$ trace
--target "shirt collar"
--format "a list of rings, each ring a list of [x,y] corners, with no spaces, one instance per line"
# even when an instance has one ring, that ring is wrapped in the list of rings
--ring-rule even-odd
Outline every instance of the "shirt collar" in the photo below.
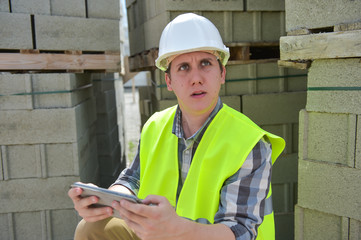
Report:
[[[223,106],[223,104],[220,98],[219,97],[216,105],[212,112],[211,112],[209,116],[202,126],[194,135],[187,139],[187,140],[194,139],[192,140],[197,140],[201,132],[205,132],[204,131],[209,124],[210,122]],[[184,138],[184,132],[181,124],[182,122],[182,113],[180,108],[179,105],[178,105],[174,119],[173,124],[172,133],[176,135],[179,138]]]

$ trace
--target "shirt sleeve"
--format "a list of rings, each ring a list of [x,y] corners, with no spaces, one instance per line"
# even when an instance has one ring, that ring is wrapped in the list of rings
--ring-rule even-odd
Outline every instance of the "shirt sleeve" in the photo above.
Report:
[[[262,139],[261,139],[249,154],[241,168],[232,176],[227,180],[221,190],[221,200],[219,209],[215,216],[215,223],[219,223],[227,225],[233,232],[237,240],[252,239],[256,239],[258,226],[263,222],[264,214],[265,200],[269,191],[269,187],[271,180],[271,169],[272,165],[271,156],[271,144]]]
[[[140,183],[140,160],[139,156],[140,146],[140,142],[139,142],[137,151],[136,156],[135,156],[133,161],[129,167],[124,169],[120,174],[118,178],[112,185],[122,185],[126,187],[136,195],[138,194]]]

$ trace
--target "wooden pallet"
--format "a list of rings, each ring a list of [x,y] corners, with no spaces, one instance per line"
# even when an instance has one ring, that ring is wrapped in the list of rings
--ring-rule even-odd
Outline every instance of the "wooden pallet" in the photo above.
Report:
[[[289,32],[287,36],[280,38],[280,61],[278,61],[279,66],[286,67],[307,68],[310,66],[310,62],[315,59],[327,59],[348,58],[361,57],[361,22],[356,23],[342,24],[336,26],[316,29],[301,29]]]
[[[244,64],[255,63],[276,62],[279,58],[279,41],[275,42],[254,42],[232,43],[226,44],[230,51],[230,58],[227,65]],[[144,52],[129,57],[129,68],[131,72],[138,71],[143,71],[152,70],[156,69],[155,62],[158,56],[158,48],[153,48]]]
[[[81,73],[85,71],[118,72],[120,71],[120,52],[89,52],[77,50],[53,51],[49,51],[34,49],[8,50],[0,49],[0,71],[21,72],[70,72]]]

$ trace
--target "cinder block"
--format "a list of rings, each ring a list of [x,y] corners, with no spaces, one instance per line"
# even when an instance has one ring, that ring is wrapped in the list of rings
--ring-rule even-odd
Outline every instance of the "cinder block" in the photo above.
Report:
[[[173,106],[177,104],[178,104],[177,100],[159,100],[158,103],[158,110],[160,111]]]
[[[321,113],[301,111],[300,114],[300,134],[300,150],[302,159],[309,159],[343,165],[351,167],[355,167],[355,153],[356,131],[356,116],[351,114],[337,114]]]
[[[357,126],[356,133],[357,131],[356,138],[356,145],[355,162],[355,166],[356,168],[361,169],[361,134],[359,134],[361,131],[361,117],[359,114],[357,117]]]
[[[295,229],[295,240],[320,239],[348,239],[348,230],[349,226],[348,219],[345,217],[338,216],[315,210],[304,208],[300,206],[296,206]]]
[[[106,134],[112,131],[115,126],[117,126],[117,110],[118,109],[114,108],[112,110],[106,113],[98,114],[97,113],[96,128],[97,134]]]
[[[296,123],[298,122],[299,115],[299,111],[305,107],[306,103],[306,92],[295,92],[291,93],[266,94],[250,95],[246,95],[242,96],[242,112],[254,121],[260,125],[271,124]]]
[[[96,103],[97,113],[100,114],[102,113],[105,114],[111,111],[113,111],[116,107],[115,91],[113,88],[112,90],[108,90],[102,93],[100,93],[95,96],[96,98]]]
[[[241,112],[241,97],[239,96],[222,96],[221,99],[224,104],[226,104],[236,110],[240,112]]]
[[[30,94],[32,91],[31,83],[31,79],[29,74],[0,74],[0,110],[6,110],[29,109],[33,109],[33,102],[32,98]],[[20,93],[22,95],[16,95]],[[26,94],[29,93],[29,95]]]
[[[12,12],[21,13],[35,14],[39,14],[50,15],[50,0],[25,0],[27,1],[21,0],[11,0],[11,6]]]
[[[73,17],[47,16],[43,15],[35,15],[36,43],[37,48],[43,50],[72,50],[95,51],[120,51],[119,20],[97,19],[89,19]]]
[[[79,177],[68,176],[68,177],[63,176],[52,178],[42,179],[34,178],[10,180],[11,181],[1,181],[1,186],[0,193],[2,197],[0,200],[0,213],[9,213],[24,212],[45,210],[58,209],[72,209],[73,205],[72,202],[66,194],[71,184],[76,181],[79,181]]]
[[[283,0],[270,0],[266,1],[258,0],[246,0],[247,2],[247,11],[284,11],[285,9],[285,1]]]
[[[329,60],[315,60],[309,70],[308,85],[309,89],[308,93],[307,110],[310,111],[314,111],[338,113],[348,113],[361,114],[361,91],[356,88],[361,88],[361,73],[359,59],[331,59]]]
[[[86,17],[86,14],[85,1],[81,0],[50,0],[51,2],[51,15],[56,16],[63,16],[82,17]]]
[[[298,155],[299,154],[296,153],[292,154],[284,154],[280,156],[274,164],[272,170],[272,184],[295,183],[298,181],[298,171],[297,173],[298,165]]]
[[[254,64],[249,64],[247,65],[230,65],[226,67],[226,72],[225,95],[235,95],[252,94],[256,93],[256,83],[252,79],[256,78],[256,65]]]
[[[360,17],[361,1],[349,1],[327,0],[321,0],[316,2],[312,0],[295,1],[293,0],[286,0],[285,4],[286,8],[286,28],[287,32],[297,29],[304,28],[310,29],[315,28],[319,28],[328,27],[343,23],[350,23],[360,21]]]
[[[62,109],[39,109],[30,111],[24,110],[9,110],[1,111],[0,118],[0,129],[1,133],[0,142],[1,145],[23,144],[50,143],[54,143],[75,142],[88,128],[95,120],[96,116],[94,110],[94,101],[89,100],[72,108]]]
[[[16,239],[29,239],[34,240],[39,239],[39,237],[45,238],[47,236],[43,236],[47,233],[43,233],[44,227],[45,221],[44,223],[43,215],[38,211],[34,212],[27,212],[15,213],[13,216],[14,231],[15,233]]]
[[[0,235],[1,239],[14,239],[12,229],[10,227],[12,223],[11,222],[11,214],[0,214]]]
[[[89,18],[96,18],[115,19],[120,19],[120,1],[118,0],[105,0],[101,1],[95,0],[87,0],[87,4],[88,10],[87,8]]]
[[[110,132],[102,134],[97,134],[97,141],[98,151],[98,155],[102,155],[107,156],[119,145],[118,130],[118,126],[116,125],[115,124],[113,128]]]
[[[38,109],[41,108],[66,108],[73,107],[86,100],[92,97],[92,94],[90,82],[90,75],[86,74],[32,74],[32,86],[33,92],[34,108]]]
[[[284,89],[288,89],[286,90],[292,92],[297,91],[306,91],[307,89],[308,78],[307,74],[308,74],[307,70],[303,70],[292,68],[285,68],[283,69],[285,77],[286,76],[290,76],[286,78],[287,80],[287,87]]]
[[[63,209],[59,210],[54,210],[50,211],[51,233],[51,239],[73,239],[76,226],[79,221],[77,214],[74,209]]]
[[[118,144],[117,146],[105,155],[99,156],[99,169],[101,176],[112,176],[113,178],[113,182],[115,181],[117,177],[117,173],[119,173],[120,169],[119,170],[121,163],[120,149],[120,145]]]
[[[1,21],[0,30],[1,34],[0,49],[33,49],[32,35],[31,28],[31,20],[29,14],[20,14],[0,12],[0,23]]]
[[[344,167],[337,165],[304,160],[300,160],[298,174],[299,172],[298,197],[298,205],[304,208],[315,209],[327,213],[340,216],[346,216],[359,221],[361,220],[361,215],[360,211],[355,211],[361,203],[358,190],[361,183],[361,177],[360,179],[361,170],[353,168]]]
[[[9,5],[9,1],[3,0],[1,0],[0,3],[0,12],[9,12],[10,10]]]
[[[353,220],[355,219],[350,219],[350,230],[349,239],[355,240],[360,239],[361,239],[361,222],[359,221]]]
[[[293,239],[294,237],[294,216],[293,212],[289,212],[291,213],[285,213],[277,214],[279,213],[274,213],[275,225],[275,239]]]

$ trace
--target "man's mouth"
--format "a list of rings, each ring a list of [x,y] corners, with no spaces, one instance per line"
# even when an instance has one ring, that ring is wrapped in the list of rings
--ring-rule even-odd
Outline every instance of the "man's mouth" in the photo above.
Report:
[[[202,91],[198,91],[193,93],[192,92],[192,96],[200,96],[205,94],[207,93]]]

